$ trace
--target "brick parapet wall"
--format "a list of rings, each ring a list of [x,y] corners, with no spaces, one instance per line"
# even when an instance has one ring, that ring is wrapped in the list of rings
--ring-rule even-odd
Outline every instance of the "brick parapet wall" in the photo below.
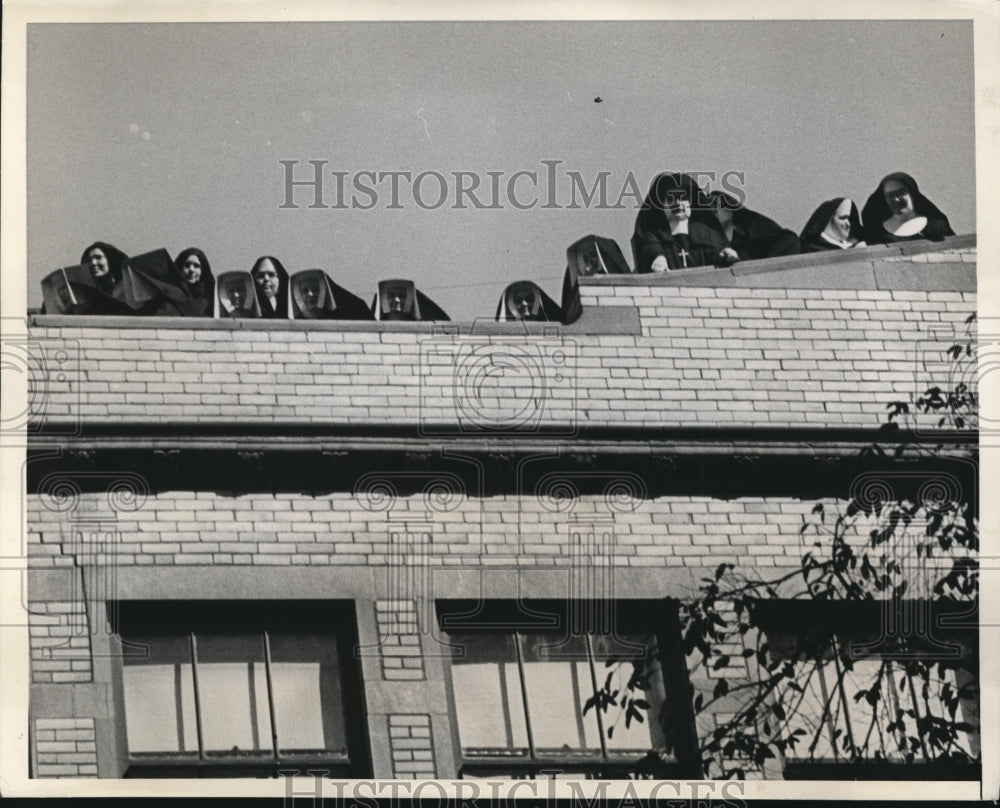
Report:
[[[957,290],[858,288],[749,288],[706,285],[723,270],[709,270],[703,286],[676,286],[649,276],[612,276],[580,287],[585,316],[574,328],[555,327],[519,337],[485,323],[481,329],[457,326],[305,323],[136,320],[113,318],[37,318],[31,333],[54,350],[38,384],[47,421],[106,423],[109,418],[126,422],[240,422],[422,425],[431,429],[457,423],[574,429],[581,426],[792,426],[872,428],[881,424],[888,401],[913,397],[932,383],[948,383],[943,349],[962,333],[977,304],[967,280],[955,279]],[[938,279],[948,282],[949,268],[974,262],[974,248],[882,257],[886,267],[941,267]],[[589,311],[638,311],[636,333],[596,334],[585,331]],[[841,269],[802,255],[813,271],[835,276]],[[762,273],[774,281],[792,277],[789,271]]]
[[[880,260],[892,263],[943,263],[958,260],[964,263],[977,263],[977,248],[973,247],[965,247],[945,249],[937,251],[895,256],[888,256]]]
[[[634,352],[621,352],[615,368],[604,365],[609,374],[608,389],[624,394],[624,411],[639,419],[648,418],[643,402],[670,408],[661,417],[663,422],[768,426],[809,425],[877,427],[890,400],[908,400],[934,383],[946,386],[948,369],[941,356],[952,340],[961,338],[966,320],[975,310],[975,296],[969,293],[671,287],[642,288],[601,286],[585,291],[585,305],[638,307],[643,330]]]

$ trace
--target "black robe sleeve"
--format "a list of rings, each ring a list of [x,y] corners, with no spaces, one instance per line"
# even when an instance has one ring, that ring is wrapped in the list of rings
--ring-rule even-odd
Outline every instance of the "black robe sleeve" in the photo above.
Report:
[[[731,246],[739,256],[740,260],[752,260],[800,253],[800,244],[798,236],[792,231],[782,227],[773,220],[754,211],[743,208],[733,214],[733,236]]]
[[[652,263],[659,256],[666,256],[666,250],[658,232],[653,230],[646,230],[636,234],[633,238],[635,257],[636,273],[652,273]]]

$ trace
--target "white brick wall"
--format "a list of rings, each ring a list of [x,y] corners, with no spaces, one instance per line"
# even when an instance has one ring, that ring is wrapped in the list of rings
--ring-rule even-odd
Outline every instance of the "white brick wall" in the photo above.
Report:
[[[572,534],[591,523],[609,531],[613,538],[598,563],[622,567],[691,567],[713,569],[722,557],[753,567],[797,567],[818,536],[800,531],[805,521],[816,522],[811,513],[818,501],[783,497],[658,496],[636,502],[633,510],[610,509],[603,495],[583,494],[558,512],[536,495],[457,496],[446,513],[429,513],[422,493],[397,497],[387,511],[373,511],[347,491],[320,495],[256,493],[228,497],[211,492],[166,492],[151,496],[142,507],[118,525],[115,563],[122,565],[354,565],[384,568],[389,559],[400,559],[389,537],[406,519],[426,526],[431,534],[420,563],[475,568],[485,564],[511,564],[526,568],[598,562],[582,556]],[[30,548],[61,535],[60,520],[64,515],[45,508],[34,495],[29,500]],[[380,629],[386,636],[400,634],[410,626],[401,615],[379,612]],[[858,542],[865,542],[876,521],[862,516],[851,531]],[[827,510],[827,525],[848,503],[828,498],[820,500]],[[83,493],[82,501],[104,495]],[[42,567],[45,556],[32,559]]]
[[[399,779],[416,779],[420,780],[437,779],[433,750],[431,726],[431,716],[424,714],[394,714],[388,716],[393,775]]]
[[[60,683],[89,682],[92,677],[90,635],[83,601],[51,601],[47,602],[33,602],[29,614],[29,634],[31,650],[32,681],[39,683]]]
[[[36,776],[41,778],[60,777],[97,777],[97,758],[95,724],[93,718],[37,718],[34,723],[34,737],[37,768]]]
[[[425,675],[415,603],[409,600],[380,600],[375,603],[376,615],[379,634],[383,678],[391,681],[414,680],[422,680]]]

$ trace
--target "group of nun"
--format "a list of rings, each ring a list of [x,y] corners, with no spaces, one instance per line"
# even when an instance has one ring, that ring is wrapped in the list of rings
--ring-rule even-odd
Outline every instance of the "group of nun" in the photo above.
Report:
[[[825,201],[813,212],[799,236],[771,219],[744,206],[738,199],[722,191],[705,191],[689,174],[665,173],[655,178],[637,218],[632,243],[637,272],[675,271],[697,266],[730,266],[740,261],[921,239],[937,241],[954,234],[946,216],[920,192],[915,180],[905,173],[893,173],[883,178],[860,212],[852,199],[840,197]]]
[[[173,261],[165,248],[131,257],[106,242],[96,242],[85,249],[78,265],[57,270],[42,280],[44,313],[280,319],[416,320],[445,321],[449,319],[442,309],[407,280],[381,280],[371,305],[338,284],[322,269],[309,269],[290,274],[276,256],[260,256],[248,271],[232,271],[214,275],[207,255],[198,248],[185,248]]]
[[[571,323],[581,316],[578,284],[581,277],[617,274],[672,272],[698,267],[727,267],[742,261],[923,239],[938,241],[954,234],[946,216],[920,192],[916,182],[906,173],[893,173],[883,178],[860,212],[851,198],[831,198],[816,208],[799,236],[722,191],[707,191],[686,173],[662,173],[655,178],[636,219],[632,241],[633,271],[615,240],[592,235],[580,239],[568,248],[561,306],[531,280],[519,280],[505,287],[496,311],[497,321],[542,321]],[[248,271],[230,271],[214,276],[207,256],[200,248],[186,248],[173,259],[162,249],[131,257],[108,243],[96,242],[85,249],[78,265],[57,270],[42,280],[45,313],[281,319],[336,319],[406,321],[448,321],[448,315],[410,280],[381,280],[370,304],[339,285],[323,269],[308,269],[290,274],[275,256],[261,256]]]

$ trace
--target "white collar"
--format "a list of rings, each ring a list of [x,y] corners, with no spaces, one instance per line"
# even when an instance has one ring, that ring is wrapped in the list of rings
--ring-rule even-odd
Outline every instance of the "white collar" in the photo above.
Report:
[[[927,226],[927,218],[924,216],[916,216],[900,222],[895,215],[883,222],[883,228],[888,232],[897,236],[903,237],[915,235],[921,232]]]
[[[830,236],[824,230],[820,235],[821,238],[828,243],[841,249],[849,248],[855,246],[858,242],[855,240],[844,240],[836,239]]]

